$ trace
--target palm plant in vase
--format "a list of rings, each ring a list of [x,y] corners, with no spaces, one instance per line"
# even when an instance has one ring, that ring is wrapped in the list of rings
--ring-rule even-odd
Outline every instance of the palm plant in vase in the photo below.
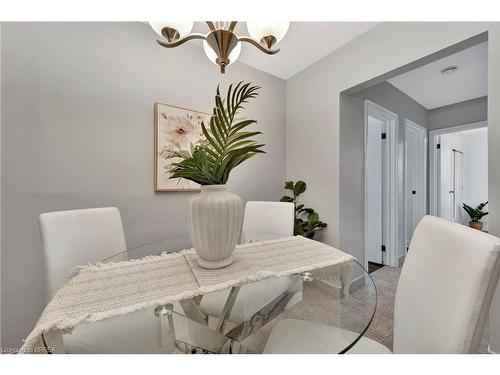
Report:
[[[225,99],[220,95],[219,86],[216,90],[215,103],[209,124],[202,123],[201,127],[205,138],[197,144],[191,146],[191,150],[172,151],[169,157],[177,160],[171,164],[171,178],[185,178],[201,185],[201,193],[190,200],[188,206],[188,212],[190,236],[199,257],[199,265],[204,268],[222,268],[232,263],[232,254],[240,234],[243,217],[243,203],[240,197],[227,191],[225,186],[232,170],[250,158],[260,153],[265,153],[262,149],[264,145],[257,142],[252,138],[262,133],[258,131],[250,131],[246,129],[257,122],[254,120],[237,118],[239,111],[243,109],[243,105],[258,95],[259,87],[241,82],[236,85],[230,84]]]
[[[482,230],[483,224],[480,220],[485,216],[489,214],[488,213],[483,211],[484,207],[488,204],[488,201],[481,203],[476,207],[472,207],[464,203],[463,208],[469,216],[470,218],[469,226],[475,229]]]

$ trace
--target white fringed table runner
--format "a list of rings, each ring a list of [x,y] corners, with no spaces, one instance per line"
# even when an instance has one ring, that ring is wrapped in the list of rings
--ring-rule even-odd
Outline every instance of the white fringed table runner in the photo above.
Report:
[[[78,267],[79,273],[67,282],[56,294],[46,307],[33,330],[27,338],[20,350],[21,353],[34,353],[43,348],[42,333],[55,334],[69,331],[78,325],[115,317],[147,308],[239,285],[272,277],[285,276],[343,263],[354,260],[352,256],[330,246],[299,236],[252,243],[237,246],[234,253],[232,265],[218,270],[206,270],[199,267],[197,263],[198,257],[193,249],[147,257],[143,259],[83,266]]]

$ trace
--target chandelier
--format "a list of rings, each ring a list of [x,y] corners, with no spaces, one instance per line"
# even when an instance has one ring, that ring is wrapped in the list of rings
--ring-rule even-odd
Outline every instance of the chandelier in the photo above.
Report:
[[[249,43],[268,55],[273,55],[279,52],[279,49],[273,49],[273,46],[281,40],[285,35],[289,26],[289,22],[275,22],[271,23],[261,22],[247,22],[247,26],[250,36],[237,36],[234,32],[237,21],[227,21],[217,22],[207,21],[206,24],[210,30],[207,34],[195,33],[191,33],[193,26],[193,22],[150,22],[151,27],[164,39],[157,39],[158,44],[166,48],[173,48],[181,45],[190,40],[199,39],[203,40],[203,47],[206,54],[209,59],[220,67],[221,73],[225,73],[225,68],[238,59],[241,49],[241,43]]]

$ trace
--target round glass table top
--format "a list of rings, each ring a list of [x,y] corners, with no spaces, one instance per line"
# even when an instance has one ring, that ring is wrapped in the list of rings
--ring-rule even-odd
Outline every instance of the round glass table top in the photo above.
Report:
[[[65,349],[69,353],[264,353],[273,329],[279,325],[311,323],[315,329],[306,329],[303,353],[317,353],[315,346],[317,327],[330,335],[327,351],[333,353],[345,353],[350,351],[366,332],[373,318],[376,307],[376,289],[372,279],[365,269],[355,261],[345,263],[290,276],[274,277],[168,304],[142,310],[105,320],[79,325],[63,337]],[[147,256],[180,251],[192,247],[188,234],[130,247],[127,251],[105,258],[102,262],[115,262],[143,258]],[[286,237],[277,233],[256,233],[250,234],[252,238],[263,240]],[[252,242],[247,233],[247,242]]]

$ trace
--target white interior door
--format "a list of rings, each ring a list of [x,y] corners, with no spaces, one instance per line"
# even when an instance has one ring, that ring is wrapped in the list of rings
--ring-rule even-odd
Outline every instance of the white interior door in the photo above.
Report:
[[[452,168],[453,177],[452,180],[452,190],[450,194],[452,201],[451,205],[452,209],[453,221],[460,223],[464,223],[462,212],[462,207],[464,199],[464,181],[463,177],[464,167],[464,155],[460,150],[453,149]]]
[[[438,180],[440,195],[438,215],[448,220],[458,222],[462,222],[461,208],[464,198],[464,179],[463,175],[464,169],[464,155],[462,151],[464,148],[462,135],[459,131],[454,133],[444,134],[439,137],[439,144],[440,166]]]
[[[427,188],[426,175],[427,134],[426,129],[408,120],[405,120],[405,138],[406,182],[405,197],[406,195],[406,243],[408,247],[417,224],[426,213],[426,192]]]
[[[399,221],[398,212],[398,202],[402,197],[402,192],[398,187],[398,161],[398,147],[397,143],[398,137],[398,116],[373,102],[365,100],[365,196],[364,212],[365,220],[364,227],[365,257],[364,262],[366,266],[371,262],[398,267],[398,248],[402,247],[403,237],[397,230]]]
[[[367,212],[368,216],[367,225],[367,249],[368,261],[371,262],[382,264],[383,226],[383,166],[382,149],[383,145],[382,140],[383,121],[372,116],[368,116],[367,121],[367,179],[366,183],[367,195]]]

